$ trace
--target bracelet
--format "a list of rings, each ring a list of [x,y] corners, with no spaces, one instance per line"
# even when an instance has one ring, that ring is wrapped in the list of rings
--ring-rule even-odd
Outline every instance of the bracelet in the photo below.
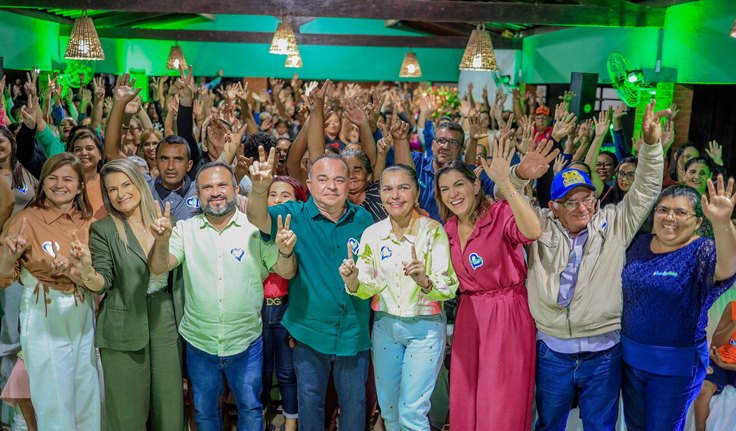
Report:
[[[294,253],[294,251],[292,248],[292,250],[288,255],[283,253],[279,250],[278,252],[280,257],[281,257],[285,259],[291,258]]]
[[[734,226],[733,223],[729,223],[729,226],[724,228],[716,229],[718,228],[713,227],[713,232],[725,232],[732,231]]]

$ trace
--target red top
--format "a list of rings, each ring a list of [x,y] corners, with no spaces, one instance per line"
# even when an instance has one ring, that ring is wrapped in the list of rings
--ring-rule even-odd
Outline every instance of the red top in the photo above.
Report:
[[[525,293],[525,281],[527,277],[527,269],[522,246],[533,241],[523,236],[517,226],[508,202],[504,201],[495,201],[488,209],[485,215],[478,219],[464,250],[461,250],[460,240],[457,233],[458,218],[454,216],[447,221],[445,228],[448,235],[453,266],[460,281],[460,291],[464,293],[486,293],[491,291],[520,290]]]
[[[726,363],[732,364],[736,364],[736,331],[731,336],[730,340],[723,346],[719,347],[718,351],[722,358]],[[731,309],[731,320],[736,322],[736,301],[730,301]]]
[[[275,298],[284,296],[288,294],[288,282],[289,281],[274,273],[272,273],[263,281],[264,289],[264,298]]]

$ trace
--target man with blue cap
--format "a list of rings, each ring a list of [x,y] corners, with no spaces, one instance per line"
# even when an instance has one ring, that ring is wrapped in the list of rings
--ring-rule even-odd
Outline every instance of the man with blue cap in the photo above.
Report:
[[[658,114],[653,111],[653,103],[648,106],[643,122],[643,138],[636,177],[629,192],[619,204],[600,208],[594,193],[595,188],[586,172],[570,168],[562,170],[553,178],[548,208],[538,210],[543,232],[541,238],[530,246],[528,253],[528,272],[527,285],[530,309],[538,330],[537,343],[536,400],[538,415],[536,430],[564,430],[574,399],[578,398],[584,430],[613,430],[617,420],[622,367],[620,340],[622,301],[621,277],[627,247],[646,218],[662,187],[663,161]]]

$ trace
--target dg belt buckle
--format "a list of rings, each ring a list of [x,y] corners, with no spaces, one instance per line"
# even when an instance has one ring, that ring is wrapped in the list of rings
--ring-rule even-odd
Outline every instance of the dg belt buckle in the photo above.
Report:
[[[266,305],[268,306],[272,306],[281,305],[282,303],[282,298],[280,297],[276,297],[278,298],[265,298],[266,300]]]

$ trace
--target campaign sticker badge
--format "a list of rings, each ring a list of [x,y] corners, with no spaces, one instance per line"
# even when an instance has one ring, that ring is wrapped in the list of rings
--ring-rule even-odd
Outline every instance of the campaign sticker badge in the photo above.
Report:
[[[242,262],[242,260],[245,254],[244,250],[240,248],[234,248],[230,250],[231,255],[239,262]]]
[[[354,255],[357,255],[359,250],[359,243],[356,239],[352,238],[351,237],[348,241],[348,244],[351,248]]]
[[[54,241],[46,241],[42,243],[42,249],[48,254],[53,257],[56,257],[56,254],[59,252],[60,248],[58,242]]]
[[[381,259],[382,260],[384,260],[391,257],[392,255],[392,250],[387,246],[383,246],[380,251]]]
[[[482,266],[484,262],[482,257],[478,255],[478,254],[474,252],[469,255],[469,262],[471,266],[474,270]]]
[[[200,208],[200,206],[198,198],[196,196],[192,196],[186,200],[186,205],[191,208]]]

